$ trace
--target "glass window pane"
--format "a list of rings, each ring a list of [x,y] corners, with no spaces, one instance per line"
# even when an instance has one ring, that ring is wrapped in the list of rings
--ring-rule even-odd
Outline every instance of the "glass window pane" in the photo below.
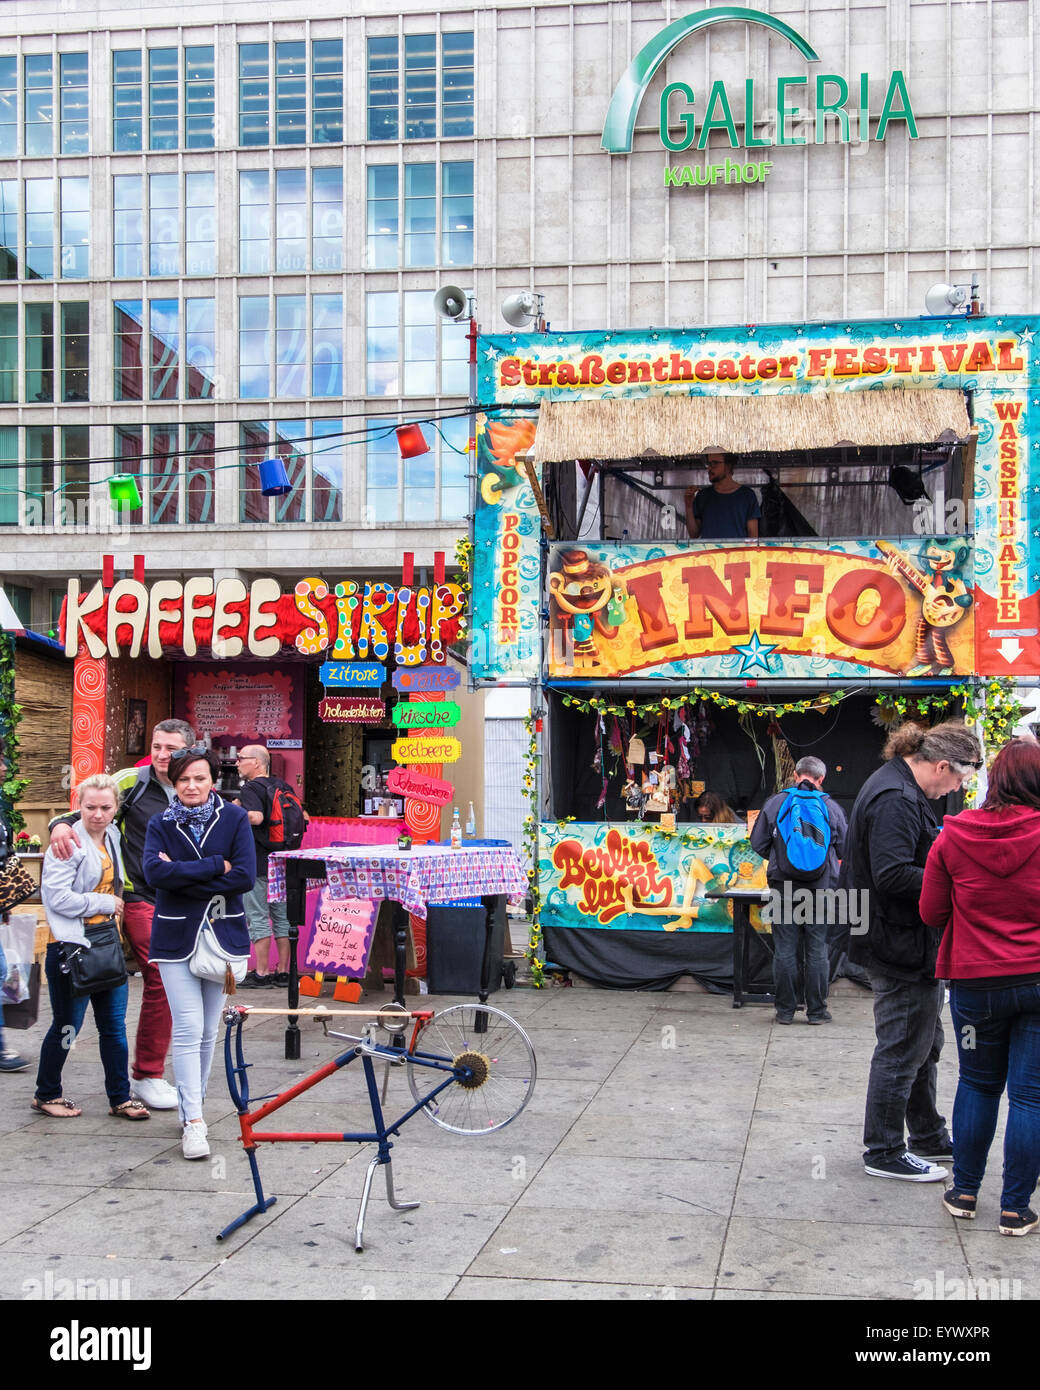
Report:
[[[116,301],[114,305],[114,399],[119,400],[140,400],[144,399],[143,380],[143,307],[142,301]]]
[[[50,54],[25,55],[24,62],[24,153],[29,156],[50,155],[54,153],[54,131],[53,62]]]
[[[14,179],[0,180],[0,280],[14,280],[19,277],[18,228],[19,220],[18,211],[18,181]]]
[[[142,84],[142,54],[140,49],[113,51],[112,58],[113,147],[116,152],[142,149],[143,115]]]
[[[176,299],[164,300],[151,300],[149,306],[149,327],[150,399],[177,399],[180,340],[180,315],[179,304]]]
[[[49,179],[27,179],[24,183],[25,209],[25,269],[27,278],[52,278],[54,274],[54,180]]]
[[[0,426],[0,525],[17,525],[19,518],[18,427],[9,425]]]
[[[149,461],[148,514],[150,524],[178,524],[179,518],[180,477],[179,430],[176,425],[168,426],[152,426],[150,448],[152,456]]]
[[[212,148],[214,144],[215,82],[214,71],[214,49],[212,45],[187,46],[184,51],[184,78],[185,142],[186,148]]]
[[[67,178],[60,179],[61,215],[61,278],[88,278],[89,243],[89,179],[85,177]]]
[[[150,259],[150,274],[154,276],[176,276],[180,270],[179,242],[180,238],[178,186],[178,176],[174,174],[149,175],[149,196],[150,210],[149,225]]]
[[[185,174],[185,273],[189,276],[208,276],[216,273],[216,238],[215,175],[209,171]]]
[[[18,401],[18,308],[16,304],[6,303],[0,305],[0,402],[13,403]]]
[[[260,488],[259,464],[268,456],[270,435],[267,423],[255,422],[240,425],[240,442],[242,447],[239,489],[239,517],[242,522],[268,522],[270,515],[269,499],[263,497]]]
[[[276,171],[276,270],[283,272],[301,272],[306,270],[307,214],[307,177],[305,169],[281,169]]]
[[[343,301],[342,295],[313,295],[312,302],[312,396],[335,397],[343,395],[343,360],[344,356]]]
[[[54,309],[51,303],[30,303],[25,305],[25,399],[27,403],[54,401]]]
[[[185,301],[185,358],[186,396],[190,399],[211,398],[214,394],[215,370],[215,300],[211,298],[192,298]]]
[[[315,40],[312,44],[312,138],[315,143],[337,143],[343,140],[343,46],[341,40]]]
[[[312,173],[312,267],[314,271],[335,271],[344,269],[343,237],[344,233],[343,196],[343,173],[341,168],[315,168]]]
[[[61,305],[62,343],[62,401],[67,402],[80,402],[89,400],[89,306],[87,302],[66,301]]]
[[[268,44],[239,44],[239,143],[244,146],[266,145],[269,141],[270,119],[269,102],[270,96]]]
[[[8,157],[17,155],[17,60],[13,55],[0,56],[0,156]]]
[[[306,370],[306,298],[302,296],[276,296],[276,372],[275,397],[301,397],[307,395]]]
[[[26,519],[34,518],[37,524],[53,524],[54,479],[54,433],[53,426],[29,427],[25,429],[25,439]]]
[[[241,273],[248,274],[268,273],[270,269],[270,239],[271,229],[269,177],[268,171],[241,171],[239,177],[239,260]]]
[[[153,150],[177,149],[179,141],[178,49],[174,48],[149,49],[148,59],[149,77],[149,148]]]
[[[73,525],[89,522],[90,495],[89,486],[89,462],[90,454],[88,426],[63,426],[60,432],[61,449],[60,458],[61,497],[55,510],[55,524]]]
[[[61,152],[67,154],[87,153],[88,147],[88,62],[86,52],[61,53],[59,62]]]
[[[242,296],[239,300],[240,324],[239,342],[240,396],[250,398],[267,397],[269,393],[271,353],[270,316],[269,302],[266,296]]]
[[[213,425],[193,423],[185,425],[185,447],[188,451],[185,462],[186,520],[190,524],[212,524],[215,519],[215,433]]]
[[[398,111],[399,97],[398,42],[397,37],[370,37],[368,41],[368,139],[373,140],[394,140],[398,138],[399,120]]]
[[[143,247],[142,177],[138,175],[118,175],[113,178],[114,225],[113,234],[113,256],[114,274],[116,278],[137,278],[144,274]]]

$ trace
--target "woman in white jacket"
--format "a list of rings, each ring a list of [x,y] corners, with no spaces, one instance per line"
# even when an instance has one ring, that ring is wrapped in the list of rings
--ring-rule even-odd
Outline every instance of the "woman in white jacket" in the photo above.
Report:
[[[60,860],[48,849],[41,878],[41,896],[54,941],[48,945],[45,968],[53,1018],[41,1048],[33,1110],[54,1118],[74,1118],[83,1112],[62,1093],[62,1073],[72,1039],[79,1033],[89,1002],[93,1009],[111,1116],[133,1120],[149,1119],[149,1112],[137,1099],[131,1099],[125,1021],[128,992],[127,981],[112,989],[81,997],[74,996],[63,968],[62,943],[72,943],[89,947],[84,925],[109,918],[121,919],[123,870],[118,829],[112,824],[118,807],[119,789],[113,778],[100,774],[87,778],[78,789],[80,819],[71,827],[78,833],[79,845],[68,860]]]

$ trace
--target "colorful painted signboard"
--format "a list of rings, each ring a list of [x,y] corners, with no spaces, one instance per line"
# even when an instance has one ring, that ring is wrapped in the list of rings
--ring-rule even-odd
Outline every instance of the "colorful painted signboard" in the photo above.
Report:
[[[914,538],[892,542],[690,542],[684,545],[556,545],[550,549],[548,584],[550,612],[549,671],[550,677],[681,677],[744,678],[845,676],[960,676],[973,670],[972,546],[968,538]]]
[[[392,746],[391,755],[395,762],[405,764],[420,764],[427,765],[456,762],[461,755],[461,742],[453,736],[434,734],[416,734],[408,738],[395,741]]]
[[[333,898],[325,887],[315,895],[311,926],[312,932],[305,958],[305,968],[362,980],[366,971],[377,914],[378,905],[375,901]]]
[[[392,711],[392,722],[401,729],[433,729],[450,727],[458,724],[461,717],[461,709],[457,703],[450,701],[443,701],[436,703],[420,703],[411,701],[397,704]]]
[[[600,824],[544,822],[539,829],[539,874],[542,926],[622,930],[715,932],[732,930],[732,903],[705,896],[731,887],[766,888],[765,863],[751,850],[744,824],[682,827],[680,833],[662,833],[654,824]]]
[[[451,803],[454,793],[453,783],[420,772],[413,768],[395,768],[388,774],[387,781],[388,788],[391,792],[420,803],[441,806]]]
[[[410,669],[397,669],[393,672],[392,681],[394,688],[403,693],[453,690],[459,686],[461,678],[460,671],[447,666],[435,666]]]
[[[336,723],[379,723],[385,718],[386,708],[382,700],[363,697],[325,697],[319,701],[318,710],[319,719],[323,722]]]
[[[929,581],[918,538],[909,544],[891,539],[908,567],[900,568],[869,539],[855,562],[853,544],[819,543],[825,573],[839,578],[858,565],[885,571],[904,591],[904,623],[891,651],[883,643],[864,654],[832,632],[826,617],[832,599],[798,584],[792,601],[824,604],[822,652],[781,641],[750,622],[748,632],[732,634],[728,661],[717,643],[707,648],[715,667],[690,651],[671,652],[688,674],[836,677],[851,673],[1029,676],[1040,672],[1040,494],[1034,494],[1029,465],[1040,447],[1040,318],[1020,315],[967,317],[953,314],[947,319],[747,326],[617,333],[515,334],[481,337],[479,398],[518,408],[514,420],[498,419],[488,429],[534,433],[534,419],[525,414],[544,400],[645,399],[661,395],[704,396],[941,389],[970,392],[976,431],[974,508],[968,516],[937,521],[972,545],[972,557],[958,560],[958,574],[973,602],[949,627],[952,666],[941,643],[925,640],[918,660],[916,629],[922,621],[934,630],[936,609],[909,570]],[[537,678],[538,658],[523,634],[533,630],[540,597],[526,580],[538,559],[530,543],[541,527],[530,489],[510,466],[510,436],[478,446],[479,489],[473,565],[474,677],[521,684]],[[712,547],[719,563],[748,564],[748,603],[770,604],[762,565],[779,558],[765,542],[739,556],[723,544]],[[588,639],[573,632],[575,643],[591,642],[601,657],[617,632],[618,597],[612,594]],[[559,662],[559,631],[551,671],[573,670],[575,663]],[[657,547],[666,571],[678,547]],[[719,585],[729,593],[739,578],[718,573]],[[653,673],[654,662],[626,667],[642,677]],[[630,550],[623,565],[649,561]],[[807,609],[801,640],[816,622]],[[878,591],[863,604],[884,607]],[[632,617],[632,597],[622,596],[627,617]],[[582,544],[592,563],[608,563]],[[868,621],[857,599],[856,624]],[[589,439],[587,457],[596,457],[596,441]],[[805,554],[800,543],[789,546],[796,556]],[[584,674],[606,674],[609,664]]]
[[[326,688],[339,688],[362,687],[378,689],[386,678],[385,666],[373,663],[358,663],[324,662],[321,667],[319,674],[321,682]]]

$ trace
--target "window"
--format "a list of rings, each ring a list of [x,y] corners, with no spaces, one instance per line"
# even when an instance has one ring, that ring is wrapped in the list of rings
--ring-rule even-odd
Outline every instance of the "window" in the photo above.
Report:
[[[54,272],[54,179],[28,179],[24,181],[25,213],[25,275],[26,279],[53,278]]]
[[[342,143],[343,137],[343,41],[330,39],[312,41],[312,67],[311,90],[312,112],[312,139],[314,143]]]
[[[31,628],[31,607],[32,591],[30,587],[13,584],[7,584],[3,587],[19,620],[26,628]]]
[[[18,305],[9,303],[0,304],[0,402],[13,403],[18,401]]]
[[[312,170],[312,268],[315,272],[343,270],[344,266],[343,241],[344,237],[343,170],[337,168],[316,168]]]
[[[170,150],[179,147],[178,53],[177,48],[153,48],[148,50],[149,97],[148,118],[149,150]]]
[[[402,521],[463,520],[469,511],[468,465],[465,451],[470,419],[463,417],[441,421],[439,434],[429,453],[410,459],[401,460],[393,430],[369,438],[366,453],[366,500],[365,519],[368,524]]]
[[[113,177],[113,271],[115,278],[137,278],[143,275],[143,246],[142,175],[118,175]]]
[[[215,324],[215,300],[208,298],[186,299],[182,305],[177,299],[153,299],[148,302],[146,323],[142,301],[118,301],[115,305],[115,353],[114,396],[116,400],[144,400],[144,366],[148,367],[148,400],[205,399],[214,395]]]
[[[184,49],[184,146],[189,149],[214,148],[215,89],[214,50],[213,45],[189,46]]]
[[[305,144],[307,135],[307,100],[306,45],[302,42],[276,42],[275,47],[275,110],[276,114],[275,133],[277,145]]]
[[[140,49],[112,51],[112,64],[113,149],[117,152],[128,151],[142,150],[143,114],[142,85],[142,54]]]
[[[270,243],[271,229],[269,175],[267,170],[248,170],[239,173],[239,265],[241,274],[267,274],[270,269]]]
[[[191,524],[211,524],[215,518],[214,508],[215,496],[215,430],[212,424],[189,423],[185,427],[185,446],[188,451],[185,462],[186,521]]]
[[[25,399],[27,403],[54,401],[54,308],[52,303],[30,303],[25,305]]]
[[[62,154],[79,154],[88,152],[89,137],[88,57],[86,52],[63,53],[59,56],[60,92],[60,146]]]
[[[239,143],[243,146],[268,145],[270,128],[269,103],[270,97],[268,44],[239,44]]]
[[[114,400],[144,400],[143,379],[143,301],[116,301],[114,305]]]
[[[465,323],[439,319],[433,304],[434,293],[431,289],[403,292],[372,292],[367,295],[367,370],[366,393],[370,395],[426,395],[449,394],[466,395],[468,391],[468,350]]]
[[[132,474],[137,480],[145,504],[140,513],[123,513],[123,519],[148,525],[211,524],[214,520],[214,500],[215,438],[213,425],[193,423],[184,426],[183,431],[176,425],[155,425],[146,430],[144,426],[122,425],[115,428],[113,455],[119,460],[114,470]],[[146,440],[149,457],[144,457]]]
[[[216,218],[214,173],[208,172],[186,173],[184,182],[185,194],[185,275],[190,276],[210,276],[216,273]]]
[[[135,278],[144,275],[171,277],[181,273],[180,218],[180,175],[170,173],[149,175],[148,180],[148,257],[146,269],[143,254],[143,183],[141,175],[116,175],[113,180],[113,271],[115,278]],[[207,171],[184,174],[184,273],[188,276],[209,276],[216,272],[216,218],[214,173]]]
[[[153,276],[176,276],[180,271],[178,174],[165,174],[149,175],[149,274]]]
[[[26,525],[72,525],[89,518],[89,426],[64,426],[57,429],[51,426],[25,428]]]
[[[242,296],[239,300],[239,395],[244,398],[267,398],[270,392],[271,333],[270,326],[270,305],[267,296]]]
[[[336,294],[312,296],[311,363],[311,395],[315,397],[343,397],[344,328],[343,296]]]
[[[371,37],[368,41],[368,139],[381,140],[467,137],[473,135],[474,87],[473,36],[471,30],[440,35],[440,59],[438,64],[438,40],[436,34],[411,34],[404,37],[404,78],[402,103],[399,44],[397,37]]]
[[[368,167],[368,260],[370,268],[397,268],[402,262],[399,229],[403,221],[403,264],[407,267],[442,264],[473,265],[473,161],[459,161],[438,165],[431,163],[404,164],[404,200],[399,200],[399,171],[397,165],[376,165]]]
[[[241,274],[267,274],[273,265],[278,272],[331,271],[343,269],[343,176],[341,168],[316,168],[311,175],[311,260],[308,264],[308,172],[302,168],[282,168],[274,172],[274,209],[271,205],[271,175],[265,170],[239,171],[239,266]],[[271,242],[272,224],[275,232],[274,256],[272,261]]]
[[[279,41],[274,44],[273,75],[269,45],[262,43],[239,44],[239,145],[260,146],[272,144],[272,120],[271,99],[273,94],[273,143],[277,145],[306,145],[309,129],[314,143],[342,142],[343,134],[343,46],[341,40],[314,40],[311,45],[309,73],[307,43],[300,41]],[[310,96],[310,121],[308,125],[308,92]]]
[[[176,525],[180,522],[179,511],[181,472],[181,459],[179,455],[179,429],[175,424],[150,427],[150,458],[145,471],[148,475],[147,502],[146,509],[149,525]]]
[[[61,177],[60,182],[60,234],[61,250],[60,255],[61,279],[87,278],[89,271],[89,179],[85,177]]]
[[[275,395],[279,398],[297,398],[307,395],[306,362],[307,358],[306,311],[306,295],[275,296],[276,332],[275,344],[276,348]]]
[[[16,56],[0,56],[0,156],[7,157],[17,155],[17,134],[18,130],[17,111],[17,80],[18,64]]]
[[[336,419],[308,420],[251,421],[240,426],[239,519],[244,523],[341,521],[343,517],[342,494],[345,471],[343,421]],[[263,498],[260,488],[259,463],[271,456],[281,457],[290,483],[290,492],[274,499]]]
[[[0,280],[14,280],[19,278],[19,249],[18,228],[19,224],[18,205],[18,182],[14,179],[2,179],[0,183]]]
[[[53,61],[50,54],[25,55],[23,62],[24,104],[24,153],[28,156],[50,155],[54,153],[53,133],[54,127]]]
[[[12,425],[0,426],[0,525],[17,525],[19,521],[19,481],[18,428]]]
[[[302,169],[279,169],[275,171],[276,218],[275,223],[276,247],[276,271],[281,272],[304,272],[307,268],[307,172]]]
[[[61,398],[63,402],[86,402],[89,398],[89,306],[87,302],[66,301],[61,304]]]

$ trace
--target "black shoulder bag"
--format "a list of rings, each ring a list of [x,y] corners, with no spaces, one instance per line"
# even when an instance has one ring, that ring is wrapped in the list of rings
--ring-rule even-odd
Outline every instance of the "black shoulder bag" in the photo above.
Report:
[[[114,989],[127,981],[127,972],[118,925],[114,916],[99,922],[85,925],[84,930],[90,945],[89,950],[77,943],[63,943],[63,970],[69,977],[71,990],[74,996],[81,997]]]

